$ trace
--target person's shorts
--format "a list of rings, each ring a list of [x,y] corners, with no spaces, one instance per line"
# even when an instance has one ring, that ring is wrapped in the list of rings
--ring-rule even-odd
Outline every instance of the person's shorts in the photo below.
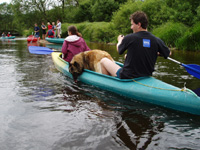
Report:
[[[38,36],[40,35],[35,35],[36,38],[40,37]]]
[[[120,72],[122,68],[119,68],[117,72],[116,73],[117,76],[115,77],[120,78]]]
[[[42,30],[42,34],[46,34],[46,30]]]

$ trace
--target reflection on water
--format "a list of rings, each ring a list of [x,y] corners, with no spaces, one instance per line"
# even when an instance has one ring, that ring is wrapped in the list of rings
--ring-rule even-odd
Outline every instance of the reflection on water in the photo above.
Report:
[[[17,40],[13,41],[0,41],[0,120],[1,124],[0,129],[0,141],[1,149],[7,150],[16,149],[14,150],[31,149],[50,149],[54,150],[69,149],[116,149],[114,150],[128,149],[199,149],[200,145],[200,127],[199,116],[192,115],[185,113],[172,110],[126,98],[112,93],[101,90],[92,86],[80,83],[76,84],[71,80],[56,70],[52,61],[50,55],[35,55],[28,52],[27,44],[26,40]],[[200,87],[200,81],[187,73],[183,67],[162,58],[158,58],[154,75],[157,78],[174,85],[181,87],[186,83],[186,87],[192,89],[196,89]],[[200,57],[199,53],[195,53],[175,51],[171,57],[186,64],[200,64]],[[124,62],[123,56],[118,56],[114,45],[87,43],[91,49],[102,49],[107,51],[113,56],[116,61]],[[46,44],[45,46],[54,49],[61,50],[61,45]],[[41,44],[32,42],[31,44],[36,45]]]

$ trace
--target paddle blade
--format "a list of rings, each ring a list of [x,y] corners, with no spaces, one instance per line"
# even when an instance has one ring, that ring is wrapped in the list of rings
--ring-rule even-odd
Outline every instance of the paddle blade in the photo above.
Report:
[[[30,53],[35,54],[42,54],[40,55],[44,54],[43,55],[47,54],[51,54],[53,51],[54,53],[54,51],[46,47],[34,46],[29,46],[29,48],[28,48]]]
[[[182,66],[184,66],[188,73],[199,79],[200,79],[200,66],[195,64],[186,64],[188,65],[182,64]]]

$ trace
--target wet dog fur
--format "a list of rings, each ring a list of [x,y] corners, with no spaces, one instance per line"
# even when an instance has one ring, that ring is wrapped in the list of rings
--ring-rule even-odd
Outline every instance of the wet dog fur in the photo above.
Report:
[[[77,82],[77,77],[81,75],[84,69],[86,69],[94,71],[100,73],[102,73],[101,69],[101,65],[100,62],[102,58],[106,57],[111,60],[114,61],[110,54],[105,51],[99,50],[92,50],[90,51],[82,52],[74,56],[70,63],[69,64],[69,71],[72,75],[75,82]]]

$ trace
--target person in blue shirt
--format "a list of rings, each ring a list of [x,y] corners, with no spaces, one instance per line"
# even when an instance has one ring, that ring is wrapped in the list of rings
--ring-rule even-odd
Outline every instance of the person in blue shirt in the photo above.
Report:
[[[35,25],[34,29],[35,35],[36,36],[34,37],[39,38],[39,28],[36,22]]]

